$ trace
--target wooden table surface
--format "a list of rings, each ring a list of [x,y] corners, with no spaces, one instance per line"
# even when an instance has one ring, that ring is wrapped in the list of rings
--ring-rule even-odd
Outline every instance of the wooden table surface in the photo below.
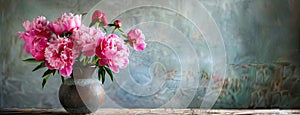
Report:
[[[252,109],[254,110],[246,109],[242,110],[234,109],[212,109],[208,110],[200,109],[174,109],[168,108],[148,109],[128,109],[120,108],[122,109],[112,108],[102,108],[91,114],[93,114],[99,115],[97,114],[104,115],[122,115],[149,114],[155,114],[159,115],[164,114],[173,114],[171,115],[178,114],[197,114],[201,115],[206,114],[220,114],[224,115],[225,114],[229,115],[234,114],[244,115],[257,114],[269,114],[271,115],[276,114],[280,115],[284,114],[288,115],[293,114],[300,114],[300,110],[289,110],[269,109]],[[62,108],[0,108],[0,114],[69,114]]]

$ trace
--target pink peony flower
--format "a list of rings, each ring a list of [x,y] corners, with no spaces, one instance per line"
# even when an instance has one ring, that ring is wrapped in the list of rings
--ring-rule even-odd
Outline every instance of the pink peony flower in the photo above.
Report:
[[[98,40],[99,38],[103,38],[105,37],[105,33],[102,32],[101,29],[97,29],[93,27],[89,28],[83,25],[82,25],[79,30],[73,33],[70,37],[74,43],[74,49],[78,50],[83,52],[83,55],[87,56],[91,56],[95,54],[95,49],[97,45]]]
[[[23,27],[25,28],[25,32],[18,33],[22,35],[25,34],[33,36],[37,36],[50,37],[51,35],[51,31],[49,27],[49,23],[50,22],[46,21],[46,18],[42,16],[40,16],[38,17],[31,22],[29,21],[28,20],[23,23]]]
[[[42,37],[38,38],[36,35],[36,38],[32,41],[32,45],[31,52],[32,56],[37,60],[43,60],[45,59],[45,55],[43,54],[45,54],[45,50],[48,45],[47,42],[48,44],[48,38]]]
[[[106,26],[108,23],[107,19],[105,14],[99,10],[97,10],[93,13],[92,17],[92,21],[98,21],[98,20],[102,22],[102,26]]]
[[[51,31],[49,27],[49,23],[50,22],[46,21],[46,18],[42,16],[41,16],[31,21],[33,22],[29,22],[28,20],[23,23],[24,29],[25,27],[25,32],[18,32],[20,38],[24,40],[24,48],[25,52],[30,53],[31,53],[33,57],[37,60],[44,60],[44,51],[46,46],[47,48],[47,41],[51,36]]]
[[[77,57],[77,54],[76,56],[73,49],[73,44],[71,40],[66,38],[61,38],[59,37],[48,43],[48,47],[45,50],[45,54],[46,66],[50,69],[55,69],[59,70],[60,74],[65,77],[70,75],[72,72],[72,66],[74,62]]]
[[[23,48],[26,53],[30,53],[31,55],[32,42],[34,38],[35,37],[29,34],[30,33],[22,32],[18,32],[19,36],[19,38],[24,40],[24,44]]]
[[[61,35],[63,33],[72,32],[80,28],[81,22],[81,15],[74,15],[71,13],[67,13],[69,14],[64,13],[61,17],[58,18],[54,21],[50,23],[50,27],[55,34],[57,35]]]
[[[136,51],[140,51],[145,49],[146,45],[145,40],[144,42],[145,38],[145,37],[141,30],[137,29],[131,29],[127,34],[130,46],[132,46]]]
[[[113,72],[117,73],[119,72],[119,68],[125,68],[129,62],[128,58],[129,54],[129,50],[127,46],[125,45],[123,40],[121,40],[118,36],[114,34],[107,35],[109,36],[102,39],[99,39],[98,46],[97,44],[96,50],[96,54],[100,59],[98,63],[102,66],[108,65]]]

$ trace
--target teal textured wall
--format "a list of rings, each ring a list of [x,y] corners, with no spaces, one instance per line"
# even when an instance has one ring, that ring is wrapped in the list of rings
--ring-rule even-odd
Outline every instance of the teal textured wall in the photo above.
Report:
[[[135,24],[150,21],[159,22],[136,25],[145,31],[146,38],[148,35],[148,49],[143,53],[132,53],[136,58],[131,58],[131,65],[125,70],[135,73],[127,77],[116,77],[118,85],[113,85],[109,81],[105,86],[107,95],[103,107],[176,107],[180,108],[191,107],[200,108],[205,96],[209,96],[212,91],[216,91],[222,88],[215,103],[213,108],[300,108],[300,94],[298,90],[300,86],[300,9],[298,0],[202,0],[193,0],[203,6],[214,21],[222,36],[226,55],[226,73],[222,76],[215,76],[210,68],[212,63],[218,63],[218,60],[211,63],[209,49],[215,49],[205,42],[216,42],[199,32],[193,27],[193,23],[184,16],[189,14],[190,9],[197,9],[197,5],[189,4],[185,0],[173,1],[166,1],[154,0],[150,2],[153,6],[141,7],[118,14],[112,13],[116,6],[124,7],[133,4],[143,4],[143,0],[131,1],[127,3],[121,0],[117,3],[100,1],[105,5],[99,9],[106,11],[110,21],[116,17],[129,24],[124,24],[125,29],[132,27],[131,23]],[[44,0],[0,0],[1,8],[0,45],[0,67],[1,71],[0,80],[0,107],[61,107],[57,95],[60,83],[60,78],[51,78],[44,89],[41,89],[41,75],[44,71],[30,72],[37,65],[20,61],[31,56],[22,52],[22,41],[18,39],[16,32],[23,31],[22,24],[25,20],[31,20],[40,15],[44,15],[51,21],[64,12],[89,12],[99,1],[95,0],[88,1],[74,0],[61,1],[57,0],[50,1]],[[159,67],[158,61],[162,62],[163,67],[175,70],[181,67],[182,72],[169,71],[163,75],[173,76],[167,78],[155,75],[143,76],[141,74],[149,72],[153,65]],[[182,14],[153,5],[160,2],[179,9]],[[145,86],[140,88],[130,87],[133,83],[124,81],[130,79]],[[199,63],[199,68],[188,67],[194,64],[191,60]],[[177,44],[187,42],[191,45],[184,47]],[[150,82],[156,78],[165,78],[160,81]],[[164,53],[171,53],[167,56],[156,56]],[[135,65],[139,60],[144,66]],[[193,18],[204,18],[196,14]],[[180,41],[180,37],[188,39]],[[157,84],[164,84],[158,88]],[[130,85],[121,85],[121,83]]]

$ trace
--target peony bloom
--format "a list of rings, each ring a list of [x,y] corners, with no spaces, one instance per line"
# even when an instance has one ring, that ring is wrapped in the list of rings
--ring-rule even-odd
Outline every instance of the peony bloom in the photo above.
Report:
[[[92,22],[95,21],[101,21],[102,22],[102,26],[106,26],[108,23],[107,19],[105,14],[99,10],[97,10],[93,13],[92,18]]]
[[[51,31],[49,27],[49,23],[50,22],[46,21],[46,18],[42,16],[40,16],[38,17],[31,22],[29,21],[28,20],[23,23],[23,27],[25,28],[25,32],[19,32],[20,36],[21,38],[22,36],[22,35],[26,34],[32,36],[37,36],[50,37],[51,35]]]
[[[127,65],[129,61],[128,58],[129,54],[129,50],[127,46],[125,45],[123,40],[118,37],[118,36],[114,34],[107,35],[109,36],[102,39],[99,39],[98,44],[96,48],[96,54],[100,59],[98,63],[102,66],[108,65],[113,72],[117,73],[119,72],[119,68],[125,68]]]
[[[146,45],[145,40],[144,42],[145,38],[145,37],[141,30],[137,29],[133,29],[131,30],[127,33],[127,34],[130,46],[134,48],[136,51],[140,51],[145,49]]]
[[[79,50],[77,51],[82,51],[84,56],[91,56],[95,54],[95,49],[97,45],[98,40],[99,38],[103,38],[105,37],[105,33],[102,32],[101,29],[98,29],[93,27],[89,28],[83,25],[82,25],[79,30],[73,33],[70,37],[72,40],[74,44],[74,49]]]
[[[54,21],[50,23],[50,27],[52,30],[56,35],[60,35],[64,33],[71,32],[72,32],[80,28],[81,22],[81,15],[74,15],[71,13],[65,13],[60,17],[58,18]]]
[[[48,43],[48,46],[45,50],[45,54],[46,66],[50,69],[55,69],[59,70],[60,74],[65,77],[70,75],[72,72],[72,66],[74,62],[77,57],[74,52],[72,48],[73,48],[73,44],[70,40],[70,39],[59,37]]]
[[[51,35],[51,31],[49,27],[49,23],[50,22],[46,21],[46,18],[42,16],[41,16],[31,21],[33,22],[29,22],[28,20],[23,23],[24,29],[25,27],[25,32],[18,32],[20,38],[24,40],[24,50],[28,53],[32,54],[33,57],[37,60],[44,60],[44,51],[46,46],[47,48],[47,43],[46,43],[49,37],[50,39]]]
[[[48,38],[42,37],[38,38],[36,35],[36,38],[32,41],[32,45],[31,52],[32,56],[37,60],[43,60],[45,59],[45,55],[43,54],[45,54],[45,50],[48,45],[47,42],[48,42]]]
[[[35,37],[26,32],[18,32],[19,36],[19,38],[24,40],[24,44],[23,48],[26,53],[30,53],[31,55],[32,42],[34,38]]]

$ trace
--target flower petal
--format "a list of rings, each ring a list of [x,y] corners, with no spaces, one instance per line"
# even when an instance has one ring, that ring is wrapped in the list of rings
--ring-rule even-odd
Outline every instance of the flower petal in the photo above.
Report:
[[[72,72],[72,66],[67,66],[59,70],[60,74],[64,77],[70,76]]]

